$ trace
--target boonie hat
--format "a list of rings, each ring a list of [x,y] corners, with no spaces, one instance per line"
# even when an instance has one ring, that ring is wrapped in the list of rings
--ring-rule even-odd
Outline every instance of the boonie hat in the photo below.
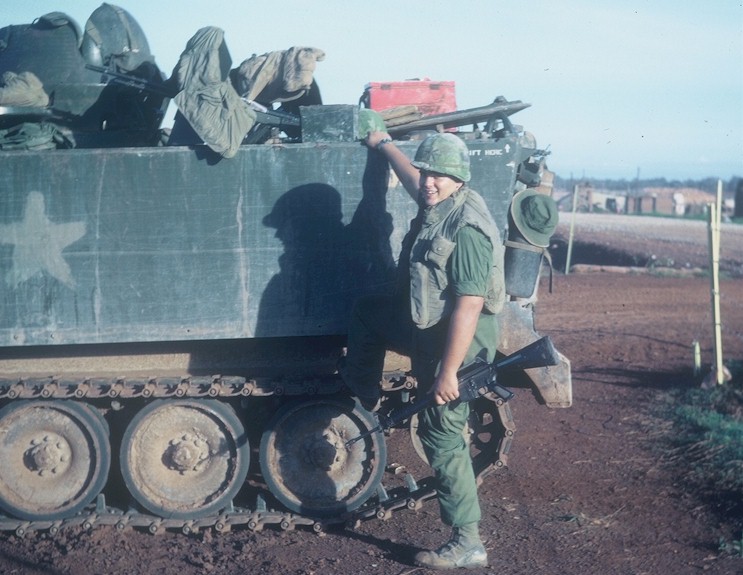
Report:
[[[540,193],[532,189],[527,189],[516,193],[513,197],[511,205],[511,217],[516,227],[528,242],[539,247],[547,247],[558,222],[558,212],[556,203],[552,197]]]

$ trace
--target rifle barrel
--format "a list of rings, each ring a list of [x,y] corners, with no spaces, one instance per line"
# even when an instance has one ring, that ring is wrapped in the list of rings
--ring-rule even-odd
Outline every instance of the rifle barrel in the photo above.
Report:
[[[481,378],[490,375],[491,370],[496,374],[499,369],[508,368],[515,368],[524,369],[538,367],[543,367],[559,364],[559,358],[549,336],[545,336],[502,359],[489,364],[481,359],[459,369],[458,374],[460,382],[460,398],[469,401],[475,398],[478,394],[478,390],[485,388],[494,393],[504,401],[510,400],[514,395],[510,390],[495,383],[495,375],[492,376],[492,381],[483,382]],[[433,395],[429,393],[417,401],[395,411],[389,417],[379,416],[380,423],[375,427],[346,442],[344,446],[348,447],[354,443],[377,432],[392,427],[426,408],[434,399]],[[471,389],[467,388],[468,382],[472,384]]]
[[[122,73],[107,69],[107,68],[91,64],[86,64],[86,68],[100,73],[105,76],[110,76],[112,80],[124,85],[156,94],[168,98],[176,96],[164,83],[156,83],[137,76]]]
[[[388,132],[394,137],[414,130],[431,129],[440,126],[446,129],[486,121],[498,114],[510,115],[529,107],[531,105],[518,101],[512,102],[499,102],[484,106],[475,108],[427,116],[407,123],[388,127]]]

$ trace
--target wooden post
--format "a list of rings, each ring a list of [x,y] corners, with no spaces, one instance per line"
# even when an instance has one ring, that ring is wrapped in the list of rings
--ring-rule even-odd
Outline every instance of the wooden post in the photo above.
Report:
[[[698,341],[694,340],[692,344],[693,356],[693,373],[696,378],[701,374],[701,354],[700,345]]]
[[[570,263],[571,259],[574,230],[575,220],[575,216],[577,208],[577,201],[579,186],[575,184],[573,194],[572,215],[569,233],[569,237],[566,258],[565,269],[564,271],[567,276],[569,273]]]
[[[720,214],[722,206],[722,182],[718,179],[718,188],[716,202],[709,205],[709,233],[711,292],[714,342],[714,369],[717,384],[722,384],[724,380],[724,368],[723,364],[720,307],[719,274],[720,234],[721,219]]]

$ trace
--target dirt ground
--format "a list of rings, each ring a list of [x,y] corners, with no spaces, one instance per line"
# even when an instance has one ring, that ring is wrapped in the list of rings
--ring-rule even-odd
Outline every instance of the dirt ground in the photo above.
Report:
[[[563,274],[569,220],[559,226],[553,254],[557,270],[551,295],[543,278],[536,315],[537,332],[551,336],[557,348],[571,360],[574,402],[571,408],[551,410],[539,404],[529,392],[521,389],[511,404],[517,429],[507,469],[490,476],[481,487],[482,529],[492,565],[478,573],[563,575],[570,574],[635,575],[742,574],[743,559],[719,552],[719,540],[740,537],[740,520],[722,514],[721,502],[690,490],[684,481],[684,456],[667,448],[670,425],[658,415],[658,408],[669,401],[669,389],[700,385],[693,375],[692,341],[699,340],[705,369],[712,363],[712,323],[709,277],[686,272],[656,274],[593,270],[602,265],[649,267],[663,257],[663,266],[689,270],[707,266],[705,229],[692,222],[676,223],[672,233],[664,220],[641,218],[642,224],[583,213],[577,222],[571,262],[579,265],[570,275]],[[294,574],[298,575],[367,574],[398,575],[427,572],[411,565],[411,557],[419,548],[438,546],[449,533],[439,524],[436,501],[428,501],[419,512],[403,511],[386,521],[371,520],[354,529],[340,529],[318,535],[309,530],[252,532],[244,528],[220,535],[209,531],[190,536],[175,533],[153,534],[132,530],[118,532],[105,526],[88,533],[68,529],[53,537],[42,534],[19,538],[10,534],[0,534],[0,574]],[[724,226],[722,240],[726,274],[720,285],[725,360],[743,360],[743,283],[736,271],[743,271],[743,226]],[[407,465],[417,458],[406,442],[393,452]]]

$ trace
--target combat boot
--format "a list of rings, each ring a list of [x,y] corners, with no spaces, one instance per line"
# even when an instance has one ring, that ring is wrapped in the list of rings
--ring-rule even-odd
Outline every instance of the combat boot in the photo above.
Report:
[[[417,566],[443,570],[447,569],[484,567],[488,566],[487,554],[480,538],[477,523],[472,523],[458,528],[453,528],[450,540],[435,551],[423,551],[415,554],[415,562]]]
[[[381,405],[381,400],[378,387],[373,389],[362,389],[358,387],[348,373],[346,365],[346,357],[342,356],[339,360],[337,366],[337,372],[346,389],[353,397],[357,398],[360,405],[369,412],[374,412],[378,411]]]

